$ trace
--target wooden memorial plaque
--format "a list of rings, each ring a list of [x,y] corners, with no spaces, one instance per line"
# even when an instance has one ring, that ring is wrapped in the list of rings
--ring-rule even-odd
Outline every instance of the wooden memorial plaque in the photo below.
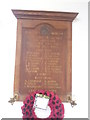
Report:
[[[15,71],[14,90],[14,94],[18,94],[18,100],[20,101],[24,100],[27,95],[32,92],[38,90],[47,90],[55,92],[61,99],[62,101],[66,101],[67,97],[67,95],[71,95],[72,91],[72,22],[77,15],[78,13],[58,12],[37,11],[17,10],[12,10],[17,19],[17,37],[16,52]]]

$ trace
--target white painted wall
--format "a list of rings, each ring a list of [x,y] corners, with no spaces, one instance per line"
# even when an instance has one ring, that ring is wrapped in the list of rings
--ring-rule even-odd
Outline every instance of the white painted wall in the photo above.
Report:
[[[13,95],[13,91],[14,71],[15,60],[16,40],[16,27],[17,23],[16,19],[13,14],[12,15],[11,9],[18,9],[37,10],[46,10],[70,12],[79,12],[79,14],[73,23],[72,32],[72,80],[73,91],[73,95],[76,99],[78,105],[73,108],[71,108],[70,104],[64,103],[65,107],[65,118],[88,118],[88,1],[86,0],[81,0],[83,1],[77,0],[72,0],[74,1],[68,0],[12,0],[2,0],[4,1],[0,1],[0,118],[4,117],[11,118],[17,118],[17,117],[21,118],[22,116],[21,109],[22,103],[20,102],[16,102],[13,106],[8,103],[8,101]]]

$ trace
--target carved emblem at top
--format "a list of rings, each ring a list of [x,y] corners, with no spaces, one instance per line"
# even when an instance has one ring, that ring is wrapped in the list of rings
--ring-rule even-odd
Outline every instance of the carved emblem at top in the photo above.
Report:
[[[46,36],[50,35],[51,31],[49,26],[47,25],[43,25],[40,30],[40,34],[44,36]]]

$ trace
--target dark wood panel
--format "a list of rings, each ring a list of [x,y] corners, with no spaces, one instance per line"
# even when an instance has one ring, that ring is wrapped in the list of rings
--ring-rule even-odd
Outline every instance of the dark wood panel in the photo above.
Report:
[[[51,12],[27,11],[21,11],[13,10],[13,12],[16,16],[18,13],[18,18],[20,18],[17,22],[17,35],[16,54],[15,71],[14,90],[14,94],[18,94],[18,100],[24,100],[25,96],[34,91],[43,89],[44,90],[49,90],[54,92],[63,100],[61,101],[66,101],[68,95],[72,93],[72,22],[71,18],[73,18],[74,19],[77,14],[78,13],[61,13],[59,12],[55,14],[55,12]],[[37,19],[40,18],[45,18],[45,14],[50,15],[51,19]],[[65,22],[63,18],[63,22],[61,19],[61,15],[65,17]],[[56,21],[55,16],[58,16],[58,21]],[[34,20],[30,18],[35,15]],[[27,19],[26,19],[22,16],[27,16],[28,15]],[[36,17],[36,13],[38,13],[37,15]],[[70,18],[70,22],[69,20],[68,18]]]

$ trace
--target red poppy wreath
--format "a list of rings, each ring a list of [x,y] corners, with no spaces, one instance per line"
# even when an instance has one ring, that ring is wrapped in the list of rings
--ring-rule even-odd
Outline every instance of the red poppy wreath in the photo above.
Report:
[[[42,91],[37,91],[32,93],[26,97],[25,101],[22,103],[25,104],[21,107],[23,115],[23,120],[28,120],[41,119],[36,117],[38,116],[35,114],[35,108],[33,107],[34,105],[35,98],[36,94],[40,94],[48,96],[50,98],[48,104],[49,108],[50,106],[51,112],[48,118],[43,118],[46,120],[46,119],[49,120],[47,119],[55,120],[53,119],[62,120],[64,117],[64,106],[61,101],[60,99],[55,93],[48,91],[40,90]]]

